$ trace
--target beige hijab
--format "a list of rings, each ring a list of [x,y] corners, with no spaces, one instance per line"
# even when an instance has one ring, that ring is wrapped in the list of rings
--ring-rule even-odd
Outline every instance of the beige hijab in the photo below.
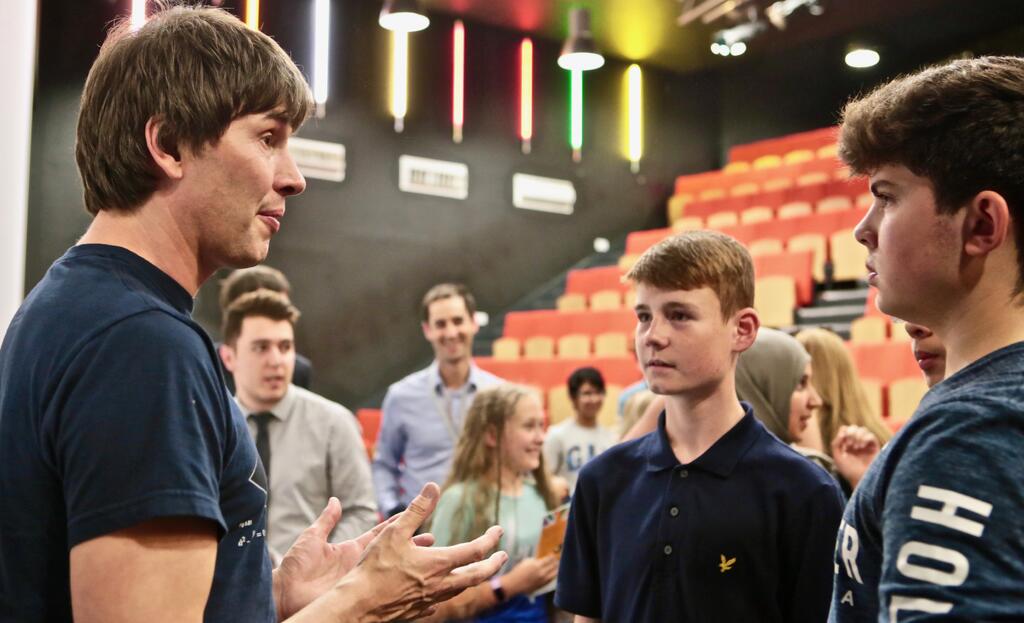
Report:
[[[794,442],[788,431],[791,397],[805,371],[810,356],[796,339],[780,331],[767,328],[761,328],[753,345],[739,356],[736,375],[736,388],[739,399],[752,405],[754,414],[770,431],[786,443]]]

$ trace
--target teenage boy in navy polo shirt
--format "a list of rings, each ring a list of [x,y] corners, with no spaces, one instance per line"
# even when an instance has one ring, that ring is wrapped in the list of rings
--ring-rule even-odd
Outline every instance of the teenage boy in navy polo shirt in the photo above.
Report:
[[[644,254],[627,276],[637,287],[636,351],[650,389],[668,399],[655,432],[612,448],[586,465],[579,476],[560,566],[556,604],[576,616],[576,622],[708,621],[821,622],[827,617],[835,536],[842,510],[841,494],[831,477],[768,432],[754,417],[751,408],[737,399],[734,377],[737,357],[753,343],[760,323],[753,304],[753,266],[748,252],[731,237],[711,232],[692,232],[667,239]]]

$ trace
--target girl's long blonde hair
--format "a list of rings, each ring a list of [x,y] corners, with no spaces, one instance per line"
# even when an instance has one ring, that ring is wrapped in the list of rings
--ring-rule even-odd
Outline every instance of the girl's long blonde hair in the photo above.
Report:
[[[801,331],[795,336],[811,356],[812,383],[822,399],[823,405],[818,409],[819,425],[825,451],[831,455],[831,443],[839,428],[844,425],[856,425],[866,427],[883,445],[891,438],[892,434],[879,415],[872,408],[856,370],[852,357],[839,337],[830,331],[818,328]]]
[[[452,466],[444,490],[459,482],[463,485],[462,499],[453,517],[453,542],[463,542],[480,536],[488,527],[500,523],[501,449],[506,424],[513,416],[521,400],[537,393],[526,387],[510,384],[504,384],[479,391],[469,407],[455,451]],[[550,510],[559,503],[551,490],[542,454],[538,467],[532,471],[534,484]],[[494,447],[488,446],[485,440],[489,431],[497,441]],[[470,522],[465,521],[465,512],[473,513]],[[466,534],[457,534],[463,526],[469,526]]]

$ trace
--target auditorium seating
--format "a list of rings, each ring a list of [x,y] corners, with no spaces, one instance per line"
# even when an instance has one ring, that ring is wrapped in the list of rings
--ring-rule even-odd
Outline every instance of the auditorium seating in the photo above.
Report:
[[[864,278],[865,249],[853,239],[852,230],[862,220],[873,201],[864,178],[849,178],[849,172],[836,160],[835,128],[827,128],[731,148],[729,163],[720,170],[678,177],[667,207],[669,227],[628,233],[623,254],[615,265],[571,270],[554,309],[510,312],[505,318],[503,336],[494,342],[493,356],[476,359],[480,367],[509,380],[537,387],[545,398],[550,422],[555,423],[573,415],[565,384],[570,373],[578,367],[593,366],[602,371],[609,389],[600,420],[614,426],[615,396],[642,376],[631,350],[635,327],[635,290],[621,278],[641,254],[662,240],[680,232],[708,228],[728,234],[748,247],[754,260],[756,306],[764,326],[787,328],[793,325],[796,308],[813,303],[815,283],[825,283],[827,264],[831,263],[835,280]],[[872,293],[865,316],[853,322],[849,347],[873,406],[882,414],[890,414],[893,429],[912,411],[923,392],[921,374],[904,336],[903,326],[892,327],[890,318],[874,309]]]

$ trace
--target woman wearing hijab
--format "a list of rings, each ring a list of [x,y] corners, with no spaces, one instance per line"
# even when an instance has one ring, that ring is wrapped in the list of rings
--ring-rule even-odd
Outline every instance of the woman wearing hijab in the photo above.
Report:
[[[737,393],[740,399],[752,405],[754,414],[771,432],[809,459],[818,464],[835,476],[835,464],[826,453],[800,444],[801,438],[807,435],[809,426],[814,422],[815,410],[823,404],[811,381],[812,372],[810,355],[796,339],[780,331],[762,327],[753,345],[739,357],[736,376]]]

